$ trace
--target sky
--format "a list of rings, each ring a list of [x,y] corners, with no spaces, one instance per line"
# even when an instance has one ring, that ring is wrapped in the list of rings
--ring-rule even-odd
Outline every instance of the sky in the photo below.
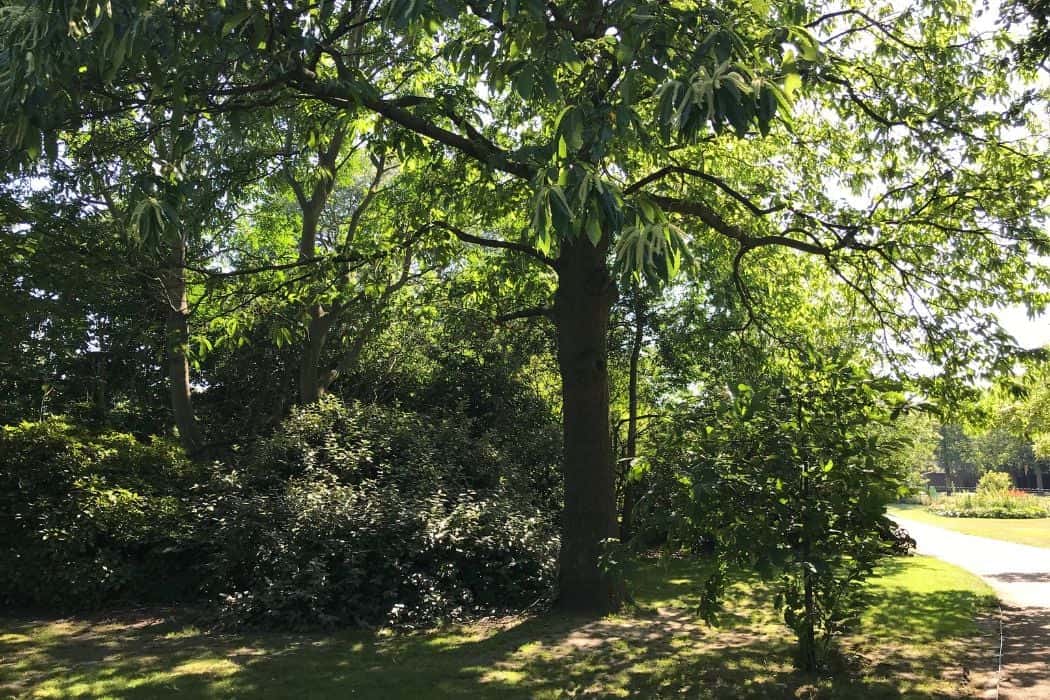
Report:
[[[1033,319],[1028,318],[1026,310],[1021,306],[1011,306],[1005,308],[998,313],[999,319],[1004,328],[1014,336],[1022,347],[1029,349],[1040,347],[1050,343],[1050,316],[1045,314]]]

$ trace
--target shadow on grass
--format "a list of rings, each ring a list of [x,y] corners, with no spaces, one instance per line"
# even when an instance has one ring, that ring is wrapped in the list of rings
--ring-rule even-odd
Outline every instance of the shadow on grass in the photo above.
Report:
[[[864,626],[879,635],[879,644],[863,656],[869,663],[830,678],[805,677],[791,670],[791,636],[774,618],[766,588],[744,582],[733,588],[728,615],[718,629],[699,624],[692,613],[701,572],[686,562],[676,562],[644,571],[637,582],[640,609],[628,615],[592,620],[549,615],[460,626],[423,633],[249,634],[226,636],[201,633],[175,618],[0,623],[0,694],[130,698],[180,697],[339,698],[556,698],[560,697],[835,698],[937,698],[951,695],[923,685],[957,660],[937,657],[933,648],[914,658],[887,654],[885,634],[900,636],[887,641],[911,649],[973,633],[972,615],[966,619],[964,609],[978,603],[940,593],[910,597],[893,589],[873,591],[873,614]],[[923,632],[909,632],[913,623],[926,622]]]
[[[1003,608],[1003,666],[1004,672],[1001,679],[1001,698],[1050,698],[1050,608]]]
[[[871,625],[881,630],[883,642],[931,645],[946,639],[974,634],[978,630],[976,621],[987,615],[995,600],[991,593],[983,594],[969,590],[958,589],[938,590],[917,594],[909,588],[889,586],[872,586],[865,592],[864,599],[866,610],[864,617]],[[911,561],[891,560],[881,565],[880,572],[885,578],[904,574],[907,566],[916,567]],[[922,566],[920,558],[917,565]]]
[[[1050,583],[1050,572],[1008,572],[989,575],[986,578],[992,579],[1008,583]],[[1050,606],[1050,600],[1047,600],[1047,605]]]

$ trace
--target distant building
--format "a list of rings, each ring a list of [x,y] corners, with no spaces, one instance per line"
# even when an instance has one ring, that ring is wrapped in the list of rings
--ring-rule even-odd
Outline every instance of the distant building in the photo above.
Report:
[[[929,485],[939,491],[946,491],[948,487],[947,480],[947,474],[942,471],[932,471],[923,474]]]

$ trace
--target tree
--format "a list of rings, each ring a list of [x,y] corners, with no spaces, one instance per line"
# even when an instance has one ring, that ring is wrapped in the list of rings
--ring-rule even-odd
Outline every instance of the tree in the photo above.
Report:
[[[821,343],[798,359],[771,358],[749,384],[741,383],[687,405],[660,436],[681,447],[663,450],[670,457],[671,487],[677,491],[672,502],[686,525],[678,530],[685,543],[712,542],[722,568],[705,585],[705,609],[709,611],[724,590],[723,576],[730,565],[755,567],[763,577],[779,579],[778,606],[798,639],[798,662],[801,669],[813,672],[826,662],[832,638],[843,630],[858,609],[859,582],[869,575],[880,558],[893,549],[890,524],[884,513],[885,504],[904,492],[904,471],[892,456],[903,447],[901,434],[891,428],[904,400],[897,383],[873,376],[863,359]]]
[[[1043,473],[1050,454],[1047,449],[1047,434],[1050,423],[1050,394],[1047,387],[1045,364],[1032,362],[1019,382],[991,388],[983,395],[980,407],[983,420],[976,428],[974,440],[984,470],[1007,470],[1014,474],[1019,484],[1025,484],[1034,476],[1034,486],[1041,491],[1044,487]]]
[[[974,447],[970,438],[960,425],[946,424],[940,427],[940,440],[936,452],[937,464],[946,475],[948,489],[960,486],[966,486],[975,484],[978,476],[978,469],[974,453]]]
[[[1046,0],[1013,0],[1004,5],[1007,21],[1014,22],[1023,22],[1027,17],[1032,25],[1031,31],[1021,44],[1019,54],[1022,61],[1028,64],[1045,68],[1047,59],[1050,58],[1050,3]]]
[[[98,212],[82,208],[79,201],[66,199],[60,177],[53,187],[37,186],[22,206],[10,205],[0,221],[0,315],[4,320],[0,335],[0,423],[12,423],[60,413],[90,424],[115,424],[139,434],[162,431],[169,421],[165,411],[165,381],[154,360],[155,349],[163,345],[163,318],[157,305],[141,303],[154,293],[141,256],[128,255],[112,222]],[[21,193],[12,192],[10,197],[22,199]],[[0,195],[7,202],[8,191]]]
[[[1014,100],[1013,89],[984,40],[968,35],[969,7],[940,3],[899,10],[890,3],[866,11],[793,3],[753,3],[732,8],[651,1],[364,0],[324,6],[175,3],[160,9],[137,0],[104,6],[76,0],[51,13],[48,3],[33,3],[7,17],[0,31],[8,48],[2,134],[16,156],[39,155],[65,129],[93,119],[96,100],[111,110],[168,104],[214,118],[265,105],[310,101],[379,118],[393,145],[419,168],[446,168],[462,174],[457,188],[434,196],[433,222],[464,241],[502,248],[552,269],[558,280],[552,309],[563,395],[566,495],[560,577],[562,605],[597,612],[617,606],[621,593],[599,566],[604,539],[616,537],[615,472],[609,436],[607,330],[616,290],[611,264],[670,277],[693,248],[718,240],[730,250],[733,276],[755,319],[758,293],[747,284],[747,270],[770,247],[818,257],[854,295],[875,309],[896,346],[920,347],[952,381],[981,367],[1005,367],[1013,343],[987,312],[991,302],[1031,301],[1028,284],[1047,278],[1029,254],[1047,251],[1044,194],[1032,181],[1045,157],[1034,141],[1013,141],[1012,129],[1039,129],[1039,104]],[[175,47],[156,40],[177,35]]]

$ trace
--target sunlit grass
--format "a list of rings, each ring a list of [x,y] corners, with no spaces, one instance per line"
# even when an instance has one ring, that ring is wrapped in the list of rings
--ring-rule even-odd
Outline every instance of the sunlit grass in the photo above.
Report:
[[[871,586],[872,607],[844,646],[849,662],[832,677],[806,678],[791,670],[791,636],[770,606],[769,587],[754,581],[734,585],[720,628],[705,627],[694,615],[703,567],[682,560],[648,564],[637,573],[633,589],[637,605],[627,613],[598,620],[571,619],[552,615],[482,622],[411,634],[376,633],[215,635],[177,620],[51,621],[9,621],[0,624],[0,696],[121,698],[210,697],[285,698],[476,698],[659,697],[746,698],[820,697],[837,698],[943,697],[958,690],[959,670],[982,644],[975,621],[990,593],[976,578],[932,559],[911,558],[892,562]]]
[[[1050,518],[1026,519],[963,518],[943,517],[930,512],[922,506],[914,505],[894,505],[888,509],[891,514],[967,534],[1034,546],[1050,548]]]

